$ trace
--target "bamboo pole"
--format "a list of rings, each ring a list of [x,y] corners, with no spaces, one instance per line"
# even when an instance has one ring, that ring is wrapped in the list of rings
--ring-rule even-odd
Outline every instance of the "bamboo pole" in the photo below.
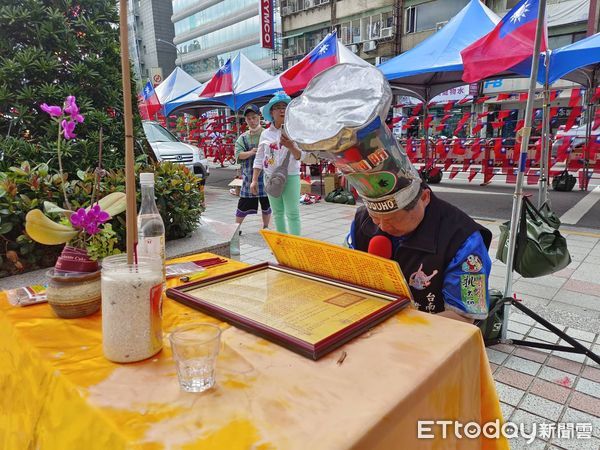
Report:
[[[134,263],[134,258],[137,230],[137,224],[136,189],[134,167],[133,136],[133,127],[130,70],[130,66],[128,46],[128,23],[127,0],[120,0],[120,32],[121,64],[124,110],[125,146],[126,199],[126,228],[127,260],[128,264]]]

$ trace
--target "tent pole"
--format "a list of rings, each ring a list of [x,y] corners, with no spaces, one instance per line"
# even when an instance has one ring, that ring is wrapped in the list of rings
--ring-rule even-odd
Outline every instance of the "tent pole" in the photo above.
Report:
[[[590,156],[589,149],[591,141],[591,137],[593,114],[592,115],[593,109],[592,100],[595,89],[595,69],[594,72],[586,92],[586,113],[585,117],[586,123],[586,128],[584,152],[583,190],[588,191],[589,158]]]
[[[134,256],[137,233],[137,228],[136,183],[134,169],[133,134],[133,124],[131,98],[131,86],[128,41],[127,0],[120,0],[120,31],[121,65],[124,108],[125,152],[126,196],[126,237],[127,259],[128,264],[134,263]]]
[[[425,100],[423,100],[423,137],[425,141],[425,163],[424,167],[428,167],[429,157],[429,141],[428,136],[429,138],[428,128],[426,125],[426,123],[428,115],[428,102]]]
[[[550,95],[548,79],[549,77],[549,72],[550,52],[548,49],[545,54],[545,79],[543,91],[543,98],[542,133],[541,140],[542,138],[540,165],[539,194],[538,192],[538,208],[542,206],[543,203],[549,200],[548,197],[549,161],[550,137],[550,119],[549,115],[550,107]]]
[[[539,67],[539,57],[545,21],[546,0],[540,0],[539,3],[537,24],[533,51],[532,54],[532,65],[529,83],[528,96],[525,112],[524,126],[522,129],[522,136],[519,163],[519,168],[514,195],[510,225],[509,245],[506,264],[507,272],[504,293],[504,297],[510,299],[511,295],[513,278],[513,267],[516,245],[516,239],[519,219],[520,219],[522,203],[524,173],[531,130],[533,105],[535,100],[536,81]],[[502,340],[506,340],[507,332],[508,318],[510,311],[510,303],[504,303],[503,320],[501,335]]]

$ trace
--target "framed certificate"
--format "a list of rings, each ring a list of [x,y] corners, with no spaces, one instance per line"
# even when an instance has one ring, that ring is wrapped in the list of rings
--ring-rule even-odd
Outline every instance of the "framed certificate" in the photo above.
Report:
[[[285,347],[306,357],[316,360],[381,322],[409,304],[411,299],[384,292],[269,263],[263,263],[240,270],[167,290],[168,297]]]

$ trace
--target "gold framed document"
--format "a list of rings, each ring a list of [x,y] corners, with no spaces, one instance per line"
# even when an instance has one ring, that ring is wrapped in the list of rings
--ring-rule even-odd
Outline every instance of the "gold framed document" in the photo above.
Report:
[[[410,299],[402,295],[397,295],[298,270],[269,263],[265,263],[167,290],[167,296],[189,306],[285,347],[306,357],[316,360],[381,322],[409,304]]]

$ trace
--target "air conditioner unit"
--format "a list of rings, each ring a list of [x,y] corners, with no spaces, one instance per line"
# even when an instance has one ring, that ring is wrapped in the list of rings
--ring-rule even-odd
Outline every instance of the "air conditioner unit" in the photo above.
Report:
[[[290,7],[283,7],[282,10],[282,16],[285,16],[291,14],[292,12]]]
[[[388,38],[392,36],[393,34],[393,28],[389,27],[390,28],[385,28],[381,29],[381,38]]]
[[[365,41],[363,45],[363,51],[367,52],[376,50],[376,42],[374,41]]]
[[[440,22],[436,23],[436,31],[438,31],[444,27],[448,22],[449,21],[442,21],[444,22]]]
[[[314,4],[313,0],[304,0],[304,8],[306,9],[311,8],[315,5]]]
[[[356,54],[359,50],[358,45],[354,44],[352,45],[350,45],[349,48],[352,52]]]

